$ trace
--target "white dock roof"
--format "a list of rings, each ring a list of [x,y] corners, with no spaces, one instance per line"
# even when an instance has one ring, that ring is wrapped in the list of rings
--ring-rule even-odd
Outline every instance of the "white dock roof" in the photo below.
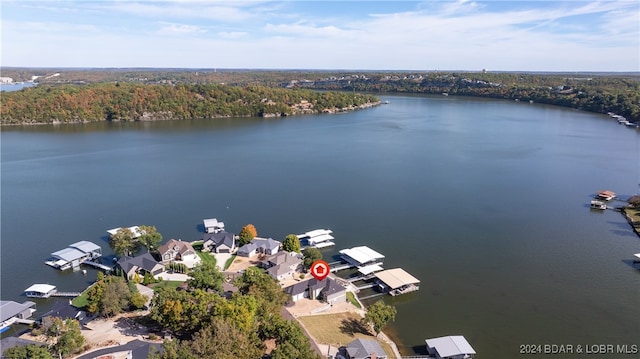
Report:
[[[408,273],[401,268],[395,268],[393,269],[386,270],[376,273],[374,275],[392,289],[400,288],[405,285],[421,283],[419,280]]]
[[[24,292],[36,292],[45,294],[50,292],[56,289],[56,286],[51,285],[47,284],[35,284],[24,290]]]
[[[362,264],[386,258],[383,255],[365,246],[356,247],[339,251],[340,253],[349,257],[359,263]]]
[[[328,235],[332,233],[332,230],[324,229],[317,229],[315,230],[309,231],[305,233],[301,234],[298,235],[298,238],[310,237],[314,237],[324,235]]]
[[[81,241],[70,245],[69,247],[75,248],[83,252],[88,253],[95,251],[101,251],[101,247],[92,242],[86,241]]]
[[[428,347],[433,348],[437,351],[440,357],[454,357],[463,355],[476,354],[475,350],[471,346],[463,336],[446,336],[444,337],[434,338],[425,340]]]
[[[321,234],[323,235],[314,236],[309,238],[308,241],[310,245],[313,245],[317,243],[328,241],[335,239],[334,237],[329,234]]]
[[[212,218],[208,219],[204,219],[203,221],[205,228],[222,227],[224,227],[224,223],[223,222],[219,222],[216,218]]]
[[[374,265],[369,265],[362,267],[359,268],[358,272],[366,276],[372,273],[384,270],[382,269],[384,268],[377,264],[372,264]]]
[[[640,253],[637,253],[633,255],[636,256],[634,257],[640,258]]]
[[[79,259],[85,256],[85,252],[82,251],[75,248],[74,248],[69,247],[64,249],[51,253],[52,256],[63,260],[69,262]]]

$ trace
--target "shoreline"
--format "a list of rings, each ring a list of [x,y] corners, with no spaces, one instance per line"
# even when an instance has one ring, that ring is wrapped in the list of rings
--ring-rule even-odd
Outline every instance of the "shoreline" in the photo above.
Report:
[[[326,108],[319,111],[315,110],[311,111],[294,111],[290,114],[265,113],[257,116],[246,115],[244,116],[240,115],[236,116],[225,115],[203,118],[195,118],[183,119],[167,117],[152,117],[148,116],[137,119],[126,120],[122,119],[110,120],[85,120],[61,121],[57,120],[50,122],[28,122],[28,121],[17,123],[0,123],[0,127],[36,126],[55,125],[81,125],[93,123],[135,123],[148,122],[171,121],[193,121],[209,119],[247,118],[265,118],[267,119],[281,117],[290,117],[302,115],[312,115],[335,114],[350,112],[371,108],[381,105],[382,101],[375,101],[356,106],[352,105],[345,108]]]
[[[627,213],[628,210],[633,210],[628,206],[626,206],[621,209],[621,212],[626,219],[629,224],[634,232],[640,237],[640,221],[634,221],[631,214]],[[640,212],[640,209],[633,209],[637,212]],[[640,217],[640,213],[636,214]]]

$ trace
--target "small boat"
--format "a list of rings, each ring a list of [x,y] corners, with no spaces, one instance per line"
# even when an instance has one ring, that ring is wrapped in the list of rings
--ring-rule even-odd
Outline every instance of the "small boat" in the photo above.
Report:
[[[592,200],[590,203],[590,208],[593,209],[603,210],[607,209],[607,207],[605,203],[601,201],[596,200]]]

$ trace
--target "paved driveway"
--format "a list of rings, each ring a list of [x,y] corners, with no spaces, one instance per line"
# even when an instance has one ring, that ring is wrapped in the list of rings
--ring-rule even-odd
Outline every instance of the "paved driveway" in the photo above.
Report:
[[[226,253],[213,253],[213,255],[216,259],[216,264],[220,270],[221,272],[224,268],[224,266],[229,258],[231,258],[232,254]]]

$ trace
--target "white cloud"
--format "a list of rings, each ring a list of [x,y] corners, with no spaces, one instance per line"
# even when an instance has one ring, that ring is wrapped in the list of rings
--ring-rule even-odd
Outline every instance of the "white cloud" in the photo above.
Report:
[[[177,35],[198,34],[202,34],[207,32],[207,30],[202,28],[198,26],[183,24],[169,23],[165,23],[156,33],[160,35]]]
[[[239,39],[249,34],[247,32],[239,31],[221,31],[223,32],[218,32],[217,35],[222,38],[229,39]]]
[[[471,69],[566,71],[637,71],[639,67],[640,7],[637,2],[592,2],[579,4],[547,2],[544,6],[518,5],[506,10],[496,10],[482,2],[428,3],[406,11],[370,14],[345,11],[318,11],[296,14],[294,10],[304,11],[304,6],[287,7],[286,3],[245,3],[176,1],[145,3],[81,3],[93,10],[100,6],[106,17],[116,18],[118,26],[94,24],[90,25],[45,21],[26,23],[2,22],[2,62],[9,65],[50,66],[82,66],[213,67],[363,69]],[[119,56],[99,56],[109,47]],[[23,49],[31,43],[38,43],[37,49]],[[259,13],[259,9],[268,9],[267,13]]]

